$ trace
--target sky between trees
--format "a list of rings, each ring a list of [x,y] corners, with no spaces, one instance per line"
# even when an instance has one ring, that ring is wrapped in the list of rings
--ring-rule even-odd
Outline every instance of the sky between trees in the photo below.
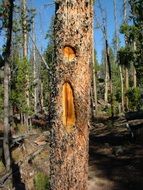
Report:
[[[50,26],[52,16],[54,15],[54,11],[55,9],[54,4],[54,0],[31,0],[27,0],[28,6],[36,9],[35,23],[36,39],[36,43],[39,49],[39,51],[43,52],[47,46],[47,39],[45,39],[46,34]],[[115,30],[114,19],[114,9],[113,0],[101,0],[101,3],[103,10],[104,8],[107,16],[107,26],[109,41],[109,43],[112,47],[112,42]],[[99,63],[101,62],[102,52],[104,44],[103,43],[103,38],[101,30],[97,28],[96,22],[96,18],[95,20],[94,28],[94,34],[95,48],[97,52],[97,58]],[[122,22],[123,18],[123,8],[122,4],[123,4],[122,0],[117,0],[117,14],[118,28],[119,28]],[[99,10],[98,1],[99,0],[96,0],[95,6],[94,7],[94,11],[99,22],[101,21],[101,15]],[[3,45],[4,39],[4,35],[0,33],[0,52]],[[120,35],[120,38],[121,46],[124,42],[123,37],[124,36]]]

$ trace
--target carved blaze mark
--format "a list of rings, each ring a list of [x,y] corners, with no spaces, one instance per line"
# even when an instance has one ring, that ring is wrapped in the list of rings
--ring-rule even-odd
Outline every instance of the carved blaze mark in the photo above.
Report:
[[[75,111],[74,106],[73,91],[70,84],[67,81],[65,84],[64,82],[63,89],[63,122],[64,126],[71,127],[75,125]]]
[[[67,61],[71,61],[75,58],[76,54],[74,48],[73,48],[69,46],[65,46],[63,50],[64,54],[64,57],[67,59],[69,60]]]

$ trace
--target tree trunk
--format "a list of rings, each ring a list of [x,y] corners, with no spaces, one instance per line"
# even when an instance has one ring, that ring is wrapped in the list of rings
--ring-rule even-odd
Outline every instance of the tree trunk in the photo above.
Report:
[[[9,84],[10,68],[10,64],[11,46],[12,33],[13,19],[13,9],[14,5],[13,4],[13,0],[7,0],[7,3],[9,8],[8,12],[9,12],[8,20],[8,24],[7,33],[6,32],[7,37],[6,48],[4,54],[4,138],[3,142],[4,156],[7,172],[8,171],[11,169],[11,164],[9,144],[9,137],[10,133],[9,122]]]
[[[10,130],[9,123],[9,73],[10,75],[9,71],[10,69],[8,59],[5,63],[4,70],[4,139],[3,143],[4,153],[5,162],[7,171],[11,170],[10,169],[10,165],[11,163],[10,158],[9,141]]]
[[[96,76],[95,65],[95,59],[94,57],[93,63],[93,98],[94,96],[93,101],[94,99],[93,104],[94,105],[93,108],[94,108],[93,112],[93,116],[96,117],[98,109],[97,108],[97,104],[98,106],[97,101],[97,82],[96,78],[97,80]],[[94,56],[94,52],[93,55]]]
[[[40,105],[39,100],[39,83],[38,70],[38,66],[36,60],[36,50],[35,45],[36,41],[35,32],[34,20],[33,18],[32,33],[32,39],[33,39],[35,43],[34,42],[32,46],[33,58],[33,76],[35,77],[33,77],[36,84],[35,83],[34,90],[34,111],[36,115],[40,110],[39,109],[39,103]]]
[[[109,52],[109,50],[108,41],[106,37],[105,41],[107,42],[105,42],[106,46],[106,57],[108,69],[109,77],[109,81],[110,93],[110,97],[111,101],[110,99],[111,109],[111,116],[113,117],[114,116],[113,101],[113,96],[112,81],[112,77],[111,66]],[[106,36],[107,37],[107,34]]]
[[[22,0],[22,16],[23,14],[22,19],[22,25],[23,39],[23,57],[26,58],[27,58],[27,46],[28,48],[27,41],[27,28],[26,13],[26,0]]]
[[[95,56],[94,41],[94,20],[93,18],[92,25],[93,23],[92,30],[92,62],[93,76],[93,102],[92,102],[94,106],[93,107],[93,116],[96,117],[97,113],[97,79],[96,81],[97,78],[96,73],[96,69]]]
[[[122,104],[121,109],[123,113],[124,111],[124,83],[123,76],[122,67],[123,66],[119,65],[120,76],[121,84],[121,106]]]
[[[134,65],[133,68],[133,85],[135,89],[137,86],[137,82],[136,73],[136,69]]]
[[[27,26],[26,15],[27,17],[26,12],[27,12],[26,9],[26,0],[22,0],[22,24],[23,40],[23,59],[27,61],[28,53],[28,45],[27,41],[28,43],[27,34]],[[30,101],[29,86],[29,77],[30,76],[26,75],[27,83],[25,89],[25,96],[27,104],[27,108],[31,107],[30,106]],[[24,122],[28,127],[28,113],[25,113],[24,116]]]
[[[127,67],[125,67],[125,91],[127,94],[129,87],[129,72]],[[127,112],[128,109],[128,98],[126,95],[125,102],[125,106]]]
[[[108,85],[109,78],[108,67],[107,60],[107,56],[105,59],[105,87],[104,100],[107,104],[108,102],[108,93],[109,87],[108,89],[109,83]]]
[[[136,70],[135,66],[133,64],[133,84],[135,89],[137,87],[137,83]],[[134,47],[134,51],[136,51],[136,42],[133,43]]]
[[[116,55],[117,57],[117,53],[119,49],[119,36],[118,29],[117,25],[118,27],[117,22],[118,24],[117,19],[117,11],[116,0],[113,0],[114,6],[114,13],[115,27],[115,34],[116,42],[115,40],[116,44]],[[123,76],[122,67],[120,64],[119,67],[120,78],[121,84],[121,111],[124,112],[124,85]],[[120,110],[119,111],[120,113]]]
[[[125,68],[125,93],[127,93],[129,88],[129,71],[126,65]],[[127,24],[127,0],[123,0],[123,19],[125,24]],[[128,98],[126,95],[125,100],[125,108],[127,112],[128,110]],[[125,41],[126,47],[128,45],[127,42],[127,37],[125,34]]]
[[[55,71],[53,75],[51,108],[50,112],[52,128],[51,133],[51,141],[50,164],[50,170],[51,190],[87,190],[88,170],[88,137],[89,131],[88,127],[90,114],[90,97],[91,75],[91,71],[90,66],[92,50],[91,38],[92,30],[92,5],[90,0],[82,0],[78,1],[74,0],[69,1],[65,0],[57,0],[56,6],[55,31],[55,61],[53,65],[53,71]]]

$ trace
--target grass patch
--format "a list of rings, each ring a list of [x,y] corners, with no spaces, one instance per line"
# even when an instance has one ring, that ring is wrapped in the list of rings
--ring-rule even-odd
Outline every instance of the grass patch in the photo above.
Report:
[[[5,172],[5,167],[2,161],[0,161],[0,174],[1,174]]]
[[[49,177],[42,172],[38,172],[34,178],[34,184],[35,190],[49,190],[50,188]]]

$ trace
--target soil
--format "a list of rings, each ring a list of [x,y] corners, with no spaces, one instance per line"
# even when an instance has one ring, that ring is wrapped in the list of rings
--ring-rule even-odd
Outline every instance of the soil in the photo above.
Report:
[[[142,134],[136,136],[136,139],[132,137],[130,133],[125,126],[126,121],[122,118],[114,120],[116,121],[111,122],[111,120],[99,121],[95,121],[96,125],[94,123],[91,131],[90,135],[89,158],[89,190],[143,190],[143,149]]]

